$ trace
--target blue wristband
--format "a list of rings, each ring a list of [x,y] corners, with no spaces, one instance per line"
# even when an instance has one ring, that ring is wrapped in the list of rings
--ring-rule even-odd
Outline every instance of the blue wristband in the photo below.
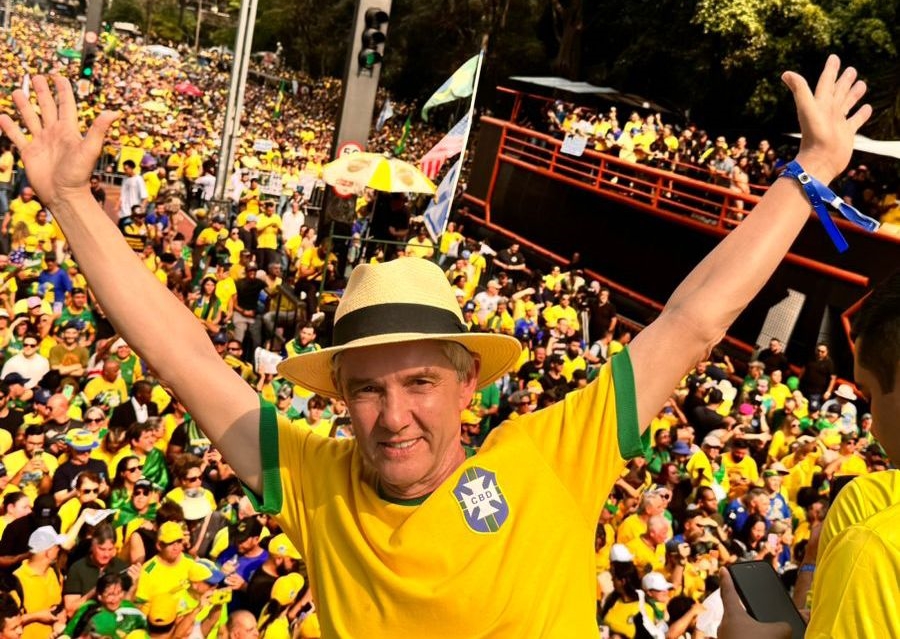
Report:
[[[861,213],[852,206],[845,202],[823,183],[808,174],[795,159],[786,166],[781,176],[793,178],[797,180],[804,190],[813,208],[838,251],[842,253],[850,246],[837,227],[828,211],[826,204],[838,211],[844,218],[867,231],[872,232],[876,231],[880,225],[878,221]]]
[[[799,572],[815,572],[816,568],[816,564],[811,564],[803,563],[805,564],[801,564],[799,568]]]

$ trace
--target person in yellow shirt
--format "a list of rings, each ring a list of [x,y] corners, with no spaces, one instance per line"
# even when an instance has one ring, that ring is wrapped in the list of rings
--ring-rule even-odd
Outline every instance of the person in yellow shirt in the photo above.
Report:
[[[159,528],[156,545],[159,553],[143,564],[135,594],[135,601],[146,613],[149,609],[149,604],[156,596],[168,594],[180,599],[187,590],[190,582],[189,575],[194,560],[184,553],[186,533],[180,522],[166,521]]]
[[[410,257],[416,257],[430,259],[434,254],[433,242],[428,236],[428,232],[424,224],[419,226],[415,236],[408,241],[406,247],[406,255]]]
[[[733,473],[737,473],[746,478],[752,486],[759,484],[759,473],[757,463],[749,454],[749,441],[742,438],[736,437],[731,439],[731,450],[721,456],[721,462],[725,470],[726,476],[730,476]]]
[[[16,487],[28,496],[33,501],[40,494],[45,494],[50,492],[52,485],[52,478],[58,466],[58,460],[51,454],[45,451],[45,437],[43,425],[33,424],[25,427],[23,448],[3,456],[3,462],[9,478],[9,485]]]
[[[113,358],[109,358],[104,364],[100,375],[93,378],[85,385],[82,395],[87,405],[92,405],[96,401],[109,408],[113,408],[127,401],[129,397],[127,385],[124,379],[120,374],[121,366],[120,362]]]
[[[260,269],[267,270],[270,265],[280,263],[280,259],[277,251],[281,234],[282,222],[275,210],[275,201],[266,201],[263,212],[257,218],[257,264]]]
[[[21,585],[23,594],[22,608],[31,621],[25,623],[21,639],[49,639],[57,635],[65,624],[64,619],[57,624],[56,616],[43,614],[62,604],[62,584],[54,565],[59,555],[60,546],[67,542],[66,536],[59,534],[50,526],[42,526],[33,531],[28,539],[29,557],[13,573]]]
[[[666,559],[665,543],[670,529],[668,521],[661,514],[649,518],[646,532],[627,543],[626,546],[634,557],[633,561],[640,574],[664,570]]]
[[[636,512],[629,516],[619,525],[616,535],[616,543],[626,545],[635,539],[646,533],[649,521],[653,517],[662,515],[665,510],[666,502],[658,491],[652,491],[648,490],[642,495]]]
[[[842,434],[841,441],[837,459],[825,466],[824,472],[828,477],[853,476],[864,475],[868,473],[866,462],[856,451],[857,437],[855,434]]]
[[[4,235],[10,233],[20,222],[27,226],[34,223],[38,212],[42,207],[41,203],[36,200],[34,192],[31,187],[26,187],[22,189],[20,196],[10,202],[8,215],[3,218],[3,222],[0,230]]]

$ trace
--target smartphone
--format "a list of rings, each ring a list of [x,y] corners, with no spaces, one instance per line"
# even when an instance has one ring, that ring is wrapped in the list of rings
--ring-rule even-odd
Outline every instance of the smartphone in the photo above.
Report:
[[[215,590],[210,598],[210,605],[218,605],[230,603],[232,599],[232,589],[227,588]]]
[[[793,603],[780,578],[770,563],[763,561],[750,561],[733,564],[727,568],[742,602],[751,616],[761,622],[785,622],[790,625],[792,632],[792,639],[803,639],[807,626]]]
[[[779,540],[779,536],[773,533],[769,533],[767,537],[767,545],[774,550],[777,546]]]

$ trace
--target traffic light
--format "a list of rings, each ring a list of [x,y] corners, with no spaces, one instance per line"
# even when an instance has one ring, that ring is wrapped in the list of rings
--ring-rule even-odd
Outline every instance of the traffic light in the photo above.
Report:
[[[382,54],[378,49],[386,40],[386,35],[382,28],[389,20],[389,15],[383,10],[376,8],[370,8],[365,11],[365,25],[362,37],[362,46],[358,56],[358,61],[360,69],[370,70],[382,61]]]
[[[81,58],[81,66],[79,76],[80,79],[93,80],[95,73],[95,66],[97,55],[97,46],[84,46]]]

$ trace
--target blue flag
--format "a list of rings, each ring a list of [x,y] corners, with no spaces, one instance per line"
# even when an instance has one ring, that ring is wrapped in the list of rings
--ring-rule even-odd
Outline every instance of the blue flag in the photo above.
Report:
[[[433,242],[437,243],[446,226],[453,198],[453,191],[456,181],[456,176],[460,170],[461,158],[454,163],[441,182],[435,194],[434,199],[430,202],[423,215],[426,227]]]

